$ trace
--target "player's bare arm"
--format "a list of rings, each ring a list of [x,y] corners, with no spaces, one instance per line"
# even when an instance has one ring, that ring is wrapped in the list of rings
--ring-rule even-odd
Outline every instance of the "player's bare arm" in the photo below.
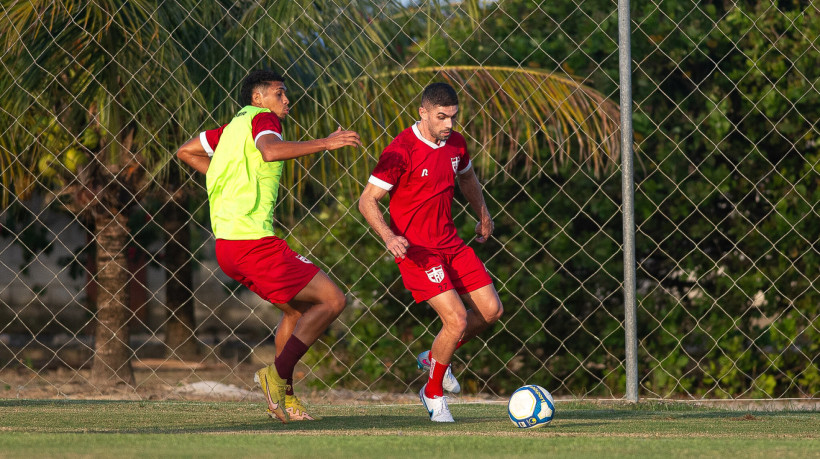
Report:
[[[266,135],[259,137],[256,146],[261,152],[264,160],[269,162],[292,159],[328,150],[335,150],[346,146],[361,147],[361,141],[359,135],[354,131],[342,130],[340,126],[337,130],[325,138],[306,141],[284,141],[273,135]]]
[[[457,176],[460,189],[470,204],[471,207],[478,217],[478,222],[475,229],[477,236],[476,241],[482,243],[489,239],[495,227],[484,199],[482,188],[472,167],[467,171]]]
[[[399,236],[392,232],[389,226],[386,222],[380,209],[378,203],[387,193],[387,191],[368,182],[360,198],[358,208],[367,221],[374,230],[383,240],[388,250],[394,257],[401,258],[405,258],[406,252],[409,245],[408,241],[403,236]]]
[[[178,158],[199,172],[205,174],[210,166],[211,159],[203,147],[199,137],[195,137],[181,146],[176,153]]]

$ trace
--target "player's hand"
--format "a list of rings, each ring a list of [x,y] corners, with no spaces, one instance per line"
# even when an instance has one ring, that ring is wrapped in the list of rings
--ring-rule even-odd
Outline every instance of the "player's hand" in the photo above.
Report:
[[[385,240],[385,243],[388,250],[394,257],[404,259],[409,245],[408,241],[402,236],[395,235]]]
[[[494,224],[492,220],[487,218],[478,222],[475,229],[477,236],[476,241],[480,243],[484,243],[489,239],[493,232],[494,228]]]
[[[358,132],[342,130],[340,125],[337,130],[330,134],[325,140],[325,148],[328,150],[333,150],[347,146],[362,146]]]

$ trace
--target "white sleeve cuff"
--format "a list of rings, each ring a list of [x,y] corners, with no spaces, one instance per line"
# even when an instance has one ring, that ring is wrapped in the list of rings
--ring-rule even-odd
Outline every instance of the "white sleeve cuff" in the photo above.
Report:
[[[383,189],[389,191],[393,188],[394,185],[388,183],[376,177],[371,175],[368,181],[369,183],[373,184],[378,187]]]
[[[460,175],[467,172],[471,167],[472,163],[471,159],[466,166],[462,169],[457,172]]]
[[[259,132],[255,138],[254,139],[254,144],[256,144],[258,140],[261,136],[269,134],[273,134],[277,136],[281,141],[282,139],[282,135],[272,130],[265,130],[260,132]]]
[[[206,133],[204,131],[200,133],[200,141],[202,146],[208,155],[209,157],[213,157],[214,151],[210,146],[206,137]]]

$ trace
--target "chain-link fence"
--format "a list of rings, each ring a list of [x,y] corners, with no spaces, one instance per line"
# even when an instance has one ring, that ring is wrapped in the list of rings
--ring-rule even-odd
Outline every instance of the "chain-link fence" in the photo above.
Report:
[[[414,2],[255,1],[31,2],[2,0],[0,170],[3,195],[0,242],[0,397],[84,397],[191,398],[203,394],[250,398],[253,371],[273,361],[277,310],[222,274],[215,261],[203,179],[173,157],[181,143],[227,121],[238,108],[238,85],[251,68],[272,68],[285,74],[293,111],[283,128],[287,140],[323,137],[340,125],[360,132],[365,146],[287,162],[274,227],[294,249],[319,264],[346,293],[349,307],[297,367],[296,386],[336,397],[348,390],[358,398],[414,393],[425,376],[416,369],[415,355],[429,347],[441,324],[427,304],[414,304],[390,256],[356,209],[356,201],[382,148],[415,119],[421,88],[433,81],[449,81],[459,90],[462,126],[497,229],[492,240],[482,245],[472,240],[473,215],[458,193],[454,213],[459,231],[491,271],[506,311],[500,323],[457,351],[453,368],[467,394],[504,395],[524,383],[538,383],[560,396],[619,399],[625,392],[624,272],[619,145],[617,3],[611,0]],[[811,398],[820,392],[818,212],[817,60],[820,11],[813,2],[695,2],[663,0],[632,6],[632,30],[639,395],[647,398]]]

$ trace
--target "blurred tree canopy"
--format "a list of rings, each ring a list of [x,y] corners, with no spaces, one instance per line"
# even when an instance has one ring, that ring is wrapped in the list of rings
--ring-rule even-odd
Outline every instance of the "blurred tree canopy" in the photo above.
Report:
[[[818,289],[818,171],[817,112],[818,8],[811,3],[792,1],[778,3],[662,1],[645,8],[633,5],[633,86],[635,106],[637,255],[638,259],[640,369],[642,392],[665,398],[685,393],[711,397],[816,396],[820,387],[816,358],[820,349],[820,293]],[[607,395],[623,391],[622,270],[619,174],[610,171],[595,177],[581,158],[555,165],[546,154],[530,175],[518,168],[482,175],[497,222],[495,240],[483,246],[473,244],[496,278],[507,313],[493,333],[467,345],[459,356],[470,367],[462,375],[472,388],[514,389],[518,383],[536,380],[555,390],[587,395]],[[617,97],[618,66],[616,1],[544,2],[519,0],[484,4],[468,15],[433,9],[425,13],[442,21],[441,30],[413,43],[413,62],[422,65],[510,65],[525,68],[558,69],[613,98]],[[400,285],[375,263],[357,284],[391,288],[388,299],[399,298],[403,304],[378,306],[391,310],[377,319],[418,351],[428,344],[437,329],[418,328],[416,317],[435,317],[425,306],[411,306]],[[378,326],[369,340],[357,335],[373,356],[360,359],[361,365],[390,380],[376,363],[388,358],[391,350],[379,351],[384,329]],[[461,213],[460,235],[469,238],[473,220]],[[410,361],[403,370],[412,376]],[[428,334],[418,343],[418,332]]]

